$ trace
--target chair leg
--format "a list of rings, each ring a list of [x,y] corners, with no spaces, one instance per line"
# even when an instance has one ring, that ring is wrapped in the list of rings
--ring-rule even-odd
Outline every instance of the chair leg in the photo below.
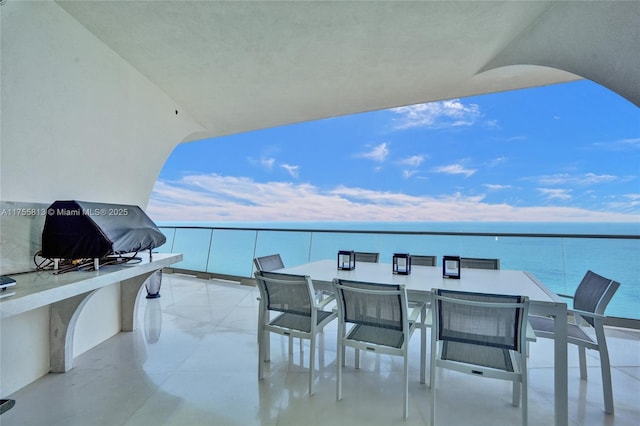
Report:
[[[605,412],[609,414],[614,414],[614,408],[611,372],[609,355],[603,328],[599,327],[596,330],[596,335],[598,342],[600,358],[602,380],[603,386],[603,392]]]
[[[421,328],[421,355],[420,353],[421,359],[421,364],[420,366],[421,370],[420,379],[420,383],[423,384],[426,382],[426,372],[425,374],[426,368],[426,327],[425,323],[426,313],[426,305],[422,308],[421,317],[422,321]]]
[[[404,357],[404,372],[403,370],[404,378],[404,384],[403,395],[404,399],[403,410],[404,420],[408,419],[409,402],[408,393],[408,354],[409,353],[405,352]]]
[[[340,352],[341,350],[341,359],[342,359],[341,363],[342,367],[346,366],[346,346],[342,345],[340,345],[340,339],[338,345]],[[339,331],[339,337],[340,335],[340,331],[342,336],[346,335],[346,326],[342,325],[341,327],[342,327]]]
[[[428,386],[432,389],[434,388],[435,379],[436,359],[436,355],[437,347],[434,342],[435,340],[435,335],[436,331],[432,329],[431,332],[430,360],[429,368],[430,378]]]
[[[258,380],[262,380],[264,376],[265,350],[265,336],[268,332],[261,330],[258,333]]]
[[[523,426],[527,426],[528,422],[528,384],[526,381],[522,383],[522,403],[521,401],[522,409],[522,422]]]
[[[528,354],[526,354],[520,358],[521,362],[520,366],[521,378],[520,384],[521,388],[521,400],[522,422],[522,426],[527,426],[528,422],[528,371],[527,358]]]
[[[586,351],[585,347],[581,346],[578,347],[579,356],[580,378],[583,380],[587,380],[587,376],[586,355]]]
[[[313,395],[314,377],[315,353],[315,334],[311,335],[310,343],[309,366],[309,396]],[[302,338],[300,340],[302,346]]]
[[[359,349],[355,349],[355,368],[358,369],[360,368],[360,351]]]
[[[512,406],[520,406],[521,400],[521,382],[519,381],[513,380],[512,385]],[[524,359],[521,357],[512,356],[511,359],[514,364],[514,371],[518,371],[523,372],[523,363]]]
[[[265,330],[262,332],[264,333],[262,337],[262,343],[264,347],[263,352],[263,361],[265,362],[269,362],[270,360],[270,332]]]
[[[433,363],[430,367],[431,372],[430,375],[430,383],[429,383],[431,390],[431,425],[434,426],[436,425],[436,383],[434,369],[435,371],[435,366]],[[434,361],[432,356],[431,360]]]
[[[344,347],[340,341],[340,337],[338,337],[337,360],[336,364],[337,366],[336,394],[336,398],[338,401],[342,399],[342,372],[344,360]]]

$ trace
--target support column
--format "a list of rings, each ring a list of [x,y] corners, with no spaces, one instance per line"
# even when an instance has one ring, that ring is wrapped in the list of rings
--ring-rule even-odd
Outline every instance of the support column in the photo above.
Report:
[[[97,290],[95,290],[78,295],[50,304],[49,342],[50,356],[50,372],[57,373],[63,373],[71,370],[73,362],[73,339],[75,327],[79,313],[86,302]]]
[[[141,288],[149,277],[160,270],[145,273],[120,282],[121,289],[120,293],[121,319],[121,331],[135,331],[135,323],[137,303],[136,302]]]

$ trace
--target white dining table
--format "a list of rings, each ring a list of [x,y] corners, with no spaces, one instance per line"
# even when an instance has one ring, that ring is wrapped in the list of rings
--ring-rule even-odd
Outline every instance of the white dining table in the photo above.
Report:
[[[528,296],[530,301],[530,314],[552,315],[555,319],[554,368],[554,424],[558,426],[568,425],[567,340],[567,304],[553,292],[548,289],[531,274],[525,271],[511,270],[461,269],[460,279],[442,278],[442,267],[420,266],[413,266],[409,275],[393,274],[392,264],[359,262],[353,270],[340,270],[337,266],[337,259],[326,259],[291,267],[280,269],[275,272],[310,276],[316,290],[333,291],[332,279],[337,278],[348,280],[388,284],[398,284],[406,286],[408,301],[428,301],[431,297],[431,289],[436,288],[473,292]]]

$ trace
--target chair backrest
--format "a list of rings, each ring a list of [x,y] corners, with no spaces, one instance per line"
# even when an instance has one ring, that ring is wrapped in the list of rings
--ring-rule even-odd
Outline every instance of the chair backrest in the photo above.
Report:
[[[407,308],[405,287],[401,285],[382,284],[335,279],[334,284],[340,320],[349,323],[402,331],[407,330],[408,324],[406,316]]]
[[[434,314],[436,339],[444,342],[470,344],[518,351],[522,351],[526,344],[526,331],[524,327],[527,321],[528,309],[528,298],[524,296],[516,296],[497,294],[475,293],[441,289],[434,289],[433,305],[435,304]]]
[[[379,260],[379,253],[373,252],[355,252],[355,257],[356,263],[359,262],[364,262],[377,263]]]
[[[411,263],[413,267],[413,265],[426,266],[437,266],[437,256],[423,255],[411,255]]]
[[[579,285],[574,295],[573,304],[574,309],[604,315],[607,306],[620,285],[620,283],[606,278],[588,270]],[[594,324],[594,319],[586,316],[583,318],[593,326]]]
[[[498,270],[500,269],[500,259],[484,258],[468,258],[464,257],[460,259],[461,264],[461,268],[487,269]]]
[[[254,258],[254,263],[256,270],[261,271],[272,271],[284,268],[284,264],[279,253],[270,255]]]
[[[261,295],[261,303],[265,303],[266,309],[311,317],[313,306],[313,286],[311,280],[308,276],[286,274],[264,271],[256,271],[255,276]]]

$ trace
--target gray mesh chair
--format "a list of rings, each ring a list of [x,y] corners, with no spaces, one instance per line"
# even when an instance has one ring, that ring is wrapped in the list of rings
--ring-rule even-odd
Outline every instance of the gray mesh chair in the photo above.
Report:
[[[284,268],[284,264],[281,257],[279,253],[274,254],[260,257],[253,258],[256,271],[272,271]],[[289,339],[290,348],[290,352],[292,352],[292,348],[293,342],[292,338]],[[302,344],[302,340],[300,343]],[[260,300],[260,298],[257,299]]]
[[[435,425],[436,407],[436,368],[442,368],[457,371],[471,375],[513,381],[512,403],[516,406],[521,404],[522,424],[527,425],[527,374],[526,351],[526,326],[529,302],[527,296],[513,296],[479,293],[471,293],[440,289],[433,289],[432,305],[431,372],[430,376],[431,396],[431,424]]]
[[[259,321],[258,336],[259,356],[258,375],[260,380],[264,378],[264,363],[270,360],[270,333],[275,333],[291,337],[310,340],[309,369],[309,395],[313,394],[316,336],[330,322],[338,316],[335,312],[323,310],[330,301],[334,300],[334,296],[327,296],[319,304],[314,296],[313,284],[309,276],[292,275],[263,271],[256,271],[255,276],[260,292]],[[271,312],[277,313],[276,317],[271,320]],[[290,343],[289,348],[292,353]]]
[[[498,270],[500,269],[500,259],[484,258],[470,258],[462,257],[460,263],[462,268],[487,269]]]
[[[378,263],[379,261],[379,253],[373,252],[355,252],[355,256],[356,264],[358,263],[356,262],[361,262]]]
[[[408,310],[405,286],[397,285],[378,284],[334,279],[334,290],[338,307],[337,388],[337,400],[342,400],[342,374],[346,347],[356,348],[355,367],[359,368],[360,349],[380,354],[398,355],[404,357],[404,390],[404,419],[408,418],[408,353],[409,341],[416,328],[421,328],[421,383],[425,383],[425,373],[426,331],[424,324],[426,313],[425,303]],[[417,322],[420,315],[421,321]]]
[[[573,299],[573,309],[568,310],[574,319],[568,324],[568,342],[577,346],[579,350],[580,378],[587,380],[586,355],[586,349],[599,350],[601,367],[605,412],[614,414],[614,409],[609,356],[606,341],[604,330],[605,311],[608,304],[619,287],[619,283],[601,276],[591,271],[587,271],[575,292],[574,296],[558,295],[562,297]],[[554,326],[553,319],[549,318],[530,315],[529,320],[537,337],[546,338],[554,338]]]
[[[280,255],[279,253],[270,255],[259,257],[254,258],[254,264],[257,271],[273,271],[279,269],[281,269],[285,267]]]
[[[413,267],[413,265],[424,266],[437,266],[437,256],[423,255],[411,255],[411,263]]]

